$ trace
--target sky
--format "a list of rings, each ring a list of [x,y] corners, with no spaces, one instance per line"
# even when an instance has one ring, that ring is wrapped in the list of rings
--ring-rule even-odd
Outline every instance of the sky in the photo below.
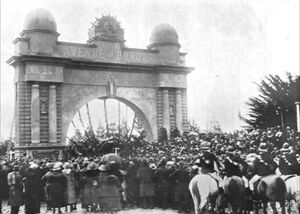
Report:
[[[7,59],[13,55],[14,49],[12,42],[22,30],[25,16],[29,11],[39,8],[44,8],[48,10],[54,15],[60,35],[59,41],[86,43],[88,36],[88,29],[96,17],[100,17],[104,14],[110,14],[116,16],[125,32],[126,45],[131,48],[145,48],[149,43],[151,31],[155,26],[161,23],[167,23],[173,26],[177,31],[182,52],[186,52],[186,66],[194,67],[194,71],[188,75],[188,109],[189,119],[199,125],[201,129],[205,129],[207,125],[216,120],[224,131],[231,131],[241,128],[245,123],[239,119],[239,114],[247,117],[248,109],[246,103],[249,98],[258,95],[257,85],[267,74],[277,74],[283,77],[287,71],[299,76],[299,0],[182,0],[149,0],[145,1],[135,0],[8,0],[1,0],[1,134],[0,139],[5,139],[10,133],[13,118],[14,98],[13,68],[6,63]]]

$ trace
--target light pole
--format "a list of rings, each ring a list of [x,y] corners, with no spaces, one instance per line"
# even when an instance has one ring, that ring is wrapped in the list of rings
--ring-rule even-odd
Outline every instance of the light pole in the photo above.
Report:
[[[297,83],[297,89],[299,90],[296,90],[297,96],[297,100],[295,104],[296,104],[296,109],[297,125],[297,130],[300,134],[300,76],[298,76]]]
[[[297,122],[297,131],[300,132],[300,102],[298,101],[294,104],[296,104],[296,108]]]
[[[277,107],[276,114],[279,115],[280,113],[281,122],[282,132],[284,132],[285,128],[284,119],[284,110],[282,109],[280,108],[282,107]],[[288,109],[285,110],[286,111],[288,111]]]

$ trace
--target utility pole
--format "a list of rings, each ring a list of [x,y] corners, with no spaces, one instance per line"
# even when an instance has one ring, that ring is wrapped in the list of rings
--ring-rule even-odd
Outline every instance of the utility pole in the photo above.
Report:
[[[105,117],[106,129],[107,135],[109,132],[109,126],[108,122],[107,107],[107,102],[106,104],[107,99],[104,99],[104,107]]]
[[[280,114],[281,124],[282,132],[284,133],[285,129],[284,125],[285,127],[284,120],[284,116],[283,112],[284,110],[280,108],[282,107],[277,107],[276,114],[279,115]]]
[[[297,125],[297,132],[299,132],[300,134],[300,76],[298,76],[297,83],[298,88],[297,93],[297,100],[295,104],[296,104],[296,109]]]
[[[296,109],[297,123],[297,132],[300,132],[300,102],[298,101],[294,104],[296,104]]]

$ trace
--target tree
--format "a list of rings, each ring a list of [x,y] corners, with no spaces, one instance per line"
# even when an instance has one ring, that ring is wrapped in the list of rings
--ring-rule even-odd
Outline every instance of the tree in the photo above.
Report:
[[[210,120],[206,122],[206,131],[212,133],[222,133],[222,130],[219,122],[215,120]]]
[[[277,75],[270,75],[266,76],[264,80],[262,80],[260,84],[255,84],[258,86],[260,94],[256,97],[251,97],[247,103],[250,109],[249,118],[241,118],[250,125],[255,128],[262,128],[264,129],[268,127],[279,126],[288,126],[292,128],[296,128],[296,108],[295,103],[299,94],[299,87],[297,81],[297,77],[293,76],[289,73],[286,73],[286,80],[284,80]]]
[[[69,141],[67,146],[64,151],[65,158],[70,158],[79,156],[79,155],[92,157],[114,152],[115,148],[119,148],[123,151],[129,150],[131,145],[137,144],[141,141],[143,141],[145,136],[145,131],[137,117],[133,126],[134,131],[130,130],[128,126],[126,121],[121,121],[120,125],[115,123],[105,124],[105,129],[100,123],[95,133],[90,125],[85,129],[83,133],[78,130],[75,125],[75,134],[67,140]],[[140,141],[138,142],[132,142],[134,141]]]
[[[12,140],[13,139],[6,139],[8,140],[0,141],[0,156],[5,156],[8,150],[12,149],[14,148],[14,144]]]

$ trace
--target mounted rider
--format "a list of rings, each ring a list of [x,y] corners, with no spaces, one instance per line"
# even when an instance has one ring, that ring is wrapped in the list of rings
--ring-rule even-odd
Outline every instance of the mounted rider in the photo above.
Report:
[[[261,178],[268,175],[275,174],[275,173],[277,166],[276,162],[275,162],[273,157],[269,154],[268,150],[267,145],[266,143],[261,143],[259,146],[258,150],[258,154],[257,154],[253,164],[252,174],[255,175],[250,179],[249,184],[249,186],[250,190],[254,191],[254,184],[261,180]]]
[[[233,146],[228,146],[226,153],[225,158],[223,162],[224,166],[224,170],[225,174],[227,177],[236,176],[242,177],[242,170],[241,166],[242,162],[244,162],[236,153],[236,152]]]
[[[280,150],[279,167],[279,171],[282,176],[281,176],[284,180],[291,176],[292,175],[300,175],[300,164],[297,160],[297,157],[295,153],[294,154],[288,143],[286,143],[288,142],[284,143],[282,148]]]
[[[200,148],[200,149],[202,153],[200,154],[198,164],[197,164],[200,168],[200,173],[203,174],[207,174],[211,176],[217,183],[220,191],[222,194],[223,190],[223,185],[222,178],[218,175],[219,169],[220,171],[223,167],[215,155],[210,151],[211,147],[211,145],[209,142],[205,141],[201,143]]]
[[[247,168],[247,164],[244,159],[242,159],[238,153],[238,151],[232,146],[228,146],[226,153],[225,158],[223,162],[224,168],[224,172],[226,177],[237,176],[242,178],[246,187],[248,187],[248,180],[243,176],[246,172],[245,171]]]

